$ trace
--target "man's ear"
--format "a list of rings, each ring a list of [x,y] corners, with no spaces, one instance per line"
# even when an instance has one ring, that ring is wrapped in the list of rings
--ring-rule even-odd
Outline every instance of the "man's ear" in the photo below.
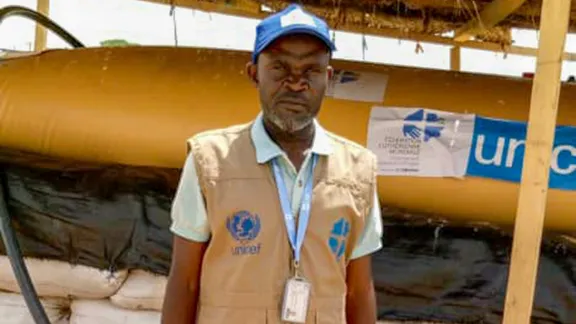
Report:
[[[248,62],[246,65],[246,73],[251,82],[256,86],[258,86],[259,80],[258,82],[257,71],[257,65],[252,62]]]

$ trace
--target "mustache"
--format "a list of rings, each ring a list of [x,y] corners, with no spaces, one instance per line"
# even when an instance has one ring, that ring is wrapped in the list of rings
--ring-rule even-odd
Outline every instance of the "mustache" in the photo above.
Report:
[[[286,92],[277,97],[277,101],[292,101],[305,103],[308,101],[307,100],[306,96],[300,93],[294,92]]]

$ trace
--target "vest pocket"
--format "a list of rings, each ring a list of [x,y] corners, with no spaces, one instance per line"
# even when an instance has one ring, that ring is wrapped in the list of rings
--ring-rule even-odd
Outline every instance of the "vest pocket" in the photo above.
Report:
[[[267,313],[265,309],[245,308],[222,307],[201,305],[199,309],[197,324],[225,324],[232,323],[255,324],[267,324]]]
[[[324,309],[316,311],[316,320],[315,324],[346,324],[344,311],[338,308],[336,309]]]

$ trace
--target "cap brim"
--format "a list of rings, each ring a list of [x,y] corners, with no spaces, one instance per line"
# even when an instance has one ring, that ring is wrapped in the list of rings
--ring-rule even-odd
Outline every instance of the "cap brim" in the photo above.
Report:
[[[313,29],[306,27],[298,26],[294,26],[282,30],[279,32],[269,36],[259,47],[253,54],[253,61],[255,62],[258,55],[264,51],[267,47],[275,41],[283,37],[291,35],[300,34],[304,34],[316,37],[318,39],[324,43],[330,50],[332,52],[336,51],[336,46],[331,40],[321,33]]]

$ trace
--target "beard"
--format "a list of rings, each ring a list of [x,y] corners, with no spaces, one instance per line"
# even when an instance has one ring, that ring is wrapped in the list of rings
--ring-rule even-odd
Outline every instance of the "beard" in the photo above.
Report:
[[[265,118],[269,124],[279,131],[286,134],[296,134],[301,132],[313,125],[314,121],[320,109],[321,99],[318,103],[318,99],[310,94],[300,93],[285,91],[282,93],[275,93],[272,95],[268,92],[260,88],[260,105]]]
[[[299,118],[295,117],[289,118],[283,117],[271,111],[268,116],[268,120],[273,123],[277,127],[284,132],[289,134],[291,133],[295,133],[302,130],[310,125],[314,121],[314,116],[309,115]]]
[[[303,116],[283,116],[272,110],[268,112],[268,120],[276,126],[280,130],[288,134],[293,133],[299,132],[313,123],[314,117],[312,114],[307,114]]]

